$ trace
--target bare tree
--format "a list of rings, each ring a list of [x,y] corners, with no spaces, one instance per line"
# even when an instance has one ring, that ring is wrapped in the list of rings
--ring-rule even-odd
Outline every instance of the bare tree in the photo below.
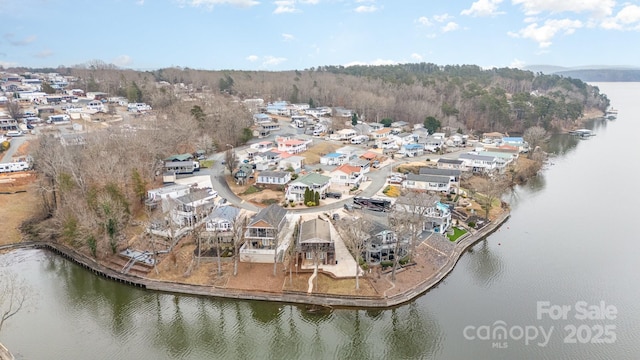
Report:
[[[531,158],[536,149],[538,145],[542,142],[546,135],[546,130],[539,126],[535,126],[525,130],[523,135],[523,139],[529,144],[529,150],[528,157]]]
[[[225,153],[225,165],[231,175],[233,174],[233,170],[235,169],[237,160],[236,159],[235,153],[234,149],[228,149]]]
[[[233,275],[237,276],[238,271],[239,255],[239,249],[240,245],[244,242],[244,235],[246,226],[248,219],[247,217],[239,213],[233,221],[232,225],[233,227],[233,252],[234,261],[233,270]]]
[[[26,307],[30,300],[32,295],[32,290],[23,279],[19,279],[15,273],[3,271],[0,274],[0,296],[0,330],[1,332],[4,323],[19,312]]]
[[[481,206],[485,211],[485,216],[488,220],[494,202],[499,199],[502,194],[506,191],[509,186],[509,182],[505,175],[497,175],[492,178],[487,179],[477,190],[476,197]]]
[[[345,220],[341,225],[342,233],[345,244],[352,254],[355,260],[356,268],[356,290],[359,290],[359,282],[360,266],[359,262],[366,244],[366,240],[370,237],[370,230],[372,229],[373,225],[369,219],[365,217],[363,212],[361,212],[358,217],[355,217],[349,220]]]
[[[20,105],[18,101],[13,100],[9,100],[6,105],[7,111],[8,109],[8,113],[13,119],[17,120],[21,118],[23,113]]]

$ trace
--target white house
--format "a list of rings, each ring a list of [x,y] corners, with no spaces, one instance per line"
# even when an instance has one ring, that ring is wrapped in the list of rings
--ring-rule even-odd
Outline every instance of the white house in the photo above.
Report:
[[[262,185],[284,185],[291,180],[291,173],[287,171],[261,171],[258,175],[256,183]]]
[[[450,159],[440,158],[437,162],[437,168],[440,169],[450,169],[455,170],[466,171],[466,167],[464,165],[464,161],[459,159]]]
[[[451,188],[450,178],[448,176],[424,175],[408,174],[405,180],[401,183],[403,188],[416,190],[427,191],[449,192]]]
[[[338,167],[330,172],[331,176],[331,183],[333,184],[347,186],[352,187],[359,186],[362,181],[364,177],[360,167],[345,164]]]
[[[330,135],[330,139],[333,140],[348,140],[357,135],[359,134],[353,129],[342,129],[337,131]]]
[[[298,173],[303,169],[304,165],[305,158],[301,156],[290,156],[280,160],[279,165],[279,169],[284,170],[288,170],[290,167],[296,173]]]
[[[301,153],[307,150],[308,145],[311,144],[312,140],[287,139],[287,140],[277,139],[277,145],[278,151],[285,152],[292,154],[296,154]]]
[[[420,214],[424,216],[424,221],[422,227],[424,231],[430,231],[444,235],[451,225],[451,211],[448,206],[441,204],[439,196],[433,195],[429,195],[416,201],[415,194],[408,193],[399,196],[394,205],[394,209],[401,211]]]
[[[335,152],[324,155],[320,159],[320,164],[324,165],[335,166],[341,165],[346,163],[348,159],[347,155]]]
[[[489,156],[479,155],[471,153],[464,153],[459,155],[459,159],[465,163],[465,167],[473,172],[486,173],[491,172],[497,169],[498,165],[497,160],[495,156]]]
[[[369,173],[371,164],[369,160],[359,158],[355,158],[355,159],[350,160],[349,165],[353,166],[358,167],[361,169],[360,173],[364,174]]]
[[[304,201],[305,190],[308,189],[318,192],[322,197],[329,187],[331,178],[326,176],[315,173],[311,173],[290,182],[286,190],[285,199],[292,201]]]

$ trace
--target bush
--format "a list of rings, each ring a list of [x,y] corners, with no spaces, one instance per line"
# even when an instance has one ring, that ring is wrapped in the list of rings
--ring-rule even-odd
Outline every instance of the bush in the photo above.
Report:
[[[383,269],[388,267],[392,267],[394,264],[394,262],[392,261],[381,261],[380,265],[381,265]]]
[[[399,264],[401,265],[405,265],[409,262],[410,258],[409,256],[406,256],[404,257],[399,260]]]
[[[306,206],[311,207],[316,206],[316,203],[313,201],[307,201],[306,204]]]
[[[284,202],[282,206],[285,208],[286,208],[290,205],[289,204],[288,202]]]
[[[471,221],[467,223],[467,225],[472,228],[475,228],[476,224],[475,222]]]
[[[291,207],[293,208],[297,205],[295,203],[291,202]]]

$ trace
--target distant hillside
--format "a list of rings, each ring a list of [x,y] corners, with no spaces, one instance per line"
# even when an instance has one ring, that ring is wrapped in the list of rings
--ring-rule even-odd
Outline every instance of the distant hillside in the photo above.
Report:
[[[549,75],[553,74],[578,79],[587,82],[640,82],[640,68],[629,66],[622,67],[618,66],[616,67],[612,66],[596,65],[576,67],[565,67],[549,65],[530,65],[524,69],[536,73],[541,73]]]
[[[640,82],[640,69],[589,69],[585,70],[573,70],[556,72],[557,75],[579,79],[586,82]]]

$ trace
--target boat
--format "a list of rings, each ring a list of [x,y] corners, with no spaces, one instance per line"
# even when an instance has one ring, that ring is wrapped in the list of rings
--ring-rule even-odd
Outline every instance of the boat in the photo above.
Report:
[[[569,132],[570,135],[577,136],[581,139],[587,139],[595,135],[591,130],[587,129],[578,129]]]

